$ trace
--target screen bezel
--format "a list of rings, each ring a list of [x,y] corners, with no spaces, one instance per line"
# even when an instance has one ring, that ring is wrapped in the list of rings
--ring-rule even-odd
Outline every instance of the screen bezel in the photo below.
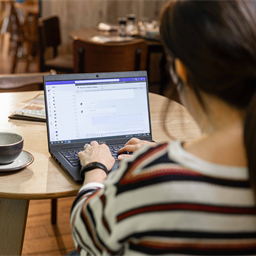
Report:
[[[48,119],[47,97],[46,96],[46,82],[62,81],[73,80],[79,80],[102,79],[106,79],[125,78],[142,77],[146,77],[146,81],[147,101],[148,112],[149,124],[149,135],[145,136],[140,136],[137,138],[145,140],[152,141],[152,132],[151,123],[150,108],[148,90],[148,80],[147,71],[133,71],[129,72],[120,72],[98,73],[94,73],[74,74],[52,75],[48,75],[43,77],[44,82],[45,108],[47,128],[47,134],[48,146],[49,152],[61,146],[63,148],[71,148],[75,146],[78,147],[82,146],[85,144],[95,139],[79,139],[73,142],[65,144],[64,143],[56,144],[51,144],[50,139],[50,129]],[[118,142],[125,142],[131,138],[129,137],[120,138],[119,136],[112,136],[114,137],[101,138],[97,138],[97,141],[104,143],[110,144],[114,144]]]

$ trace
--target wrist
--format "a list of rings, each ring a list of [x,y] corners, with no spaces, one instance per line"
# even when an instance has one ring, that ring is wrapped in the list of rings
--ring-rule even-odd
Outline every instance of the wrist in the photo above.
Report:
[[[84,186],[85,184],[94,182],[99,183],[103,183],[103,182],[107,177],[106,173],[101,169],[94,169],[85,173],[85,177],[83,183]]]
[[[90,163],[89,163],[82,167],[80,171],[81,178],[84,180],[86,172],[87,173],[88,172],[92,173],[93,170],[97,170],[97,173],[100,169],[103,172],[105,172],[105,176],[109,175],[108,174],[108,171],[106,166],[104,164],[97,162],[92,162]],[[95,173],[94,171],[93,173]]]

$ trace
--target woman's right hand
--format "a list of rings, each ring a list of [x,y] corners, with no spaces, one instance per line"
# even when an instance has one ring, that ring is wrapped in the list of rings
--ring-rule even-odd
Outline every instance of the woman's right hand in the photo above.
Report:
[[[150,142],[145,140],[141,140],[137,138],[131,138],[124,146],[124,147],[119,150],[118,151],[117,153],[119,154],[118,159],[120,162],[124,157],[128,157],[132,155],[126,154],[122,154],[126,152],[133,153],[139,149],[140,149],[142,145],[147,144],[151,145],[153,146],[157,144],[154,142]]]

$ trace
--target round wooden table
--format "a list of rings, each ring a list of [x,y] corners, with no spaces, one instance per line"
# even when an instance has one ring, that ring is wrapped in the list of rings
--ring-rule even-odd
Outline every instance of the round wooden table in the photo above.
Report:
[[[106,31],[101,31],[96,28],[84,28],[86,29],[81,29],[73,31],[72,30],[69,34],[69,37],[74,40],[79,39],[83,41],[92,41],[91,38],[95,36],[107,36],[105,37],[114,36],[118,36],[118,33],[115,31],[108,32]],[[160,41],[152,40],[151,41],[149,37],[146,39],[145,40],[147,41],[148,47],[149,52],[163,52],[163,47],[161,42]],[[139,37],[138,37],[138,39],[144,39]]]
[[[0,173],[0,254],[1,255],[21,255],[26,223],[29,200],[38,199],[49,199],[72,196],[76,195],[81,185],[76,184],[60,167],[51,157],[48,151],[46,127],[46,123],[7,119],[9,115],[23,105],[21,103],[34,97],[38,94],[43,92],[35,91],[33,92],[5,93],[0,93],[0,105],[1,109],[0,118],[0,123],[1,131],[20,133],[24,138],[24,150],[30,152],[34,157],[34,162],[29,166],[21,171],[9,173]],[[165,122],[172,135],[178,139],[187,140],[194,139],[201,135],[197,126],[184,107],[177,103],[173,102]],[[168,136],[165,132],[163,126],[162,114],[165,110],[168,99],[162,96],[150,93],[149,97],[153,139],[157,142],[169,140]]]
[[[165,90],[166,82],[169,78],[169,72],[168,70],[167,72],[165,67],[167,62],[166,57],[162,43],[159,41],[154,40],[150,40],[150,37],[146,37],[144,38],[139,37],[136,39],[144,39],[147,43],[148,48],[147,59],[147,65],[146,69],[148,72],[148,76],[150,79],[151,75],[151,71],[154,75],[153,68],[156,66],[152,66],[153,61],[155,60],[154,55],[155,54],[162,54],[161,60],[159,64],[161,69],[160,94],[163,95]],[[73,40],[79,39],[80,40],[88,42],[92,42],[92,37],[97,36],[106,36],[104,37],[118,36],[118,33],[115,31],[107,32],[101,31],[96,28],[83,28],[85,29],[81,29],[69,32],[69,37]],[[156,82],[152,82],[153,85]]]

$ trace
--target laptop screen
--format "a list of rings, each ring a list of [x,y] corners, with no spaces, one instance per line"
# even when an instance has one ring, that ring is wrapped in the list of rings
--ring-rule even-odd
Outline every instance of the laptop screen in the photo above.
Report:
[[[48,131],[49,140],[50,144],[69,143],[77,142],[85,140],[94,140],[113,138],[123,138],[141,136],[150,136],[150,123],[148,101],[147,78],[143,76],[137,77],[118,78],[75,80],[55,81],[46,81],[45,85]]]

